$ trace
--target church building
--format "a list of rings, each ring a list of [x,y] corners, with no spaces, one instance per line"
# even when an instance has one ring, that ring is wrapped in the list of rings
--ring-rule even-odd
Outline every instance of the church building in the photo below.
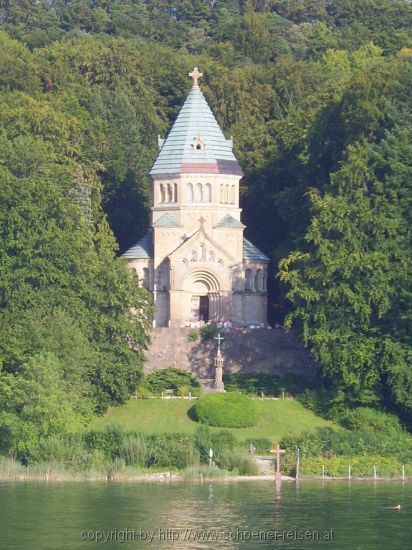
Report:
[[[201,74],[196,67],[189,75],[193,80],[193,86],[177,118],[166,139],[159,139],[159,153],[151,171],[153,205],[151,211],[151,227],[143,238],[123,254],[129,266],[135,269],[144,286],[153,294],[155,309],[154,327],[180,326],[189,321],[229,320],[242,325],[267,323],[267,256],[245,238],[239,205],[239,182],[244,174],[232,151],[233,141],[225,138],[198,84]]]

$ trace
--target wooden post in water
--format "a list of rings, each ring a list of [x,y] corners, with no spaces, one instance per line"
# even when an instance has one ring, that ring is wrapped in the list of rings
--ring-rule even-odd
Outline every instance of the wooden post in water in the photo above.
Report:
[[[376,481],[377,477],[377,471],[376,466],[375,464],[373,468],[374,472],[374,478]]]
[[[406,477],[405,474],[405,465],[402,465],[402,478],[404,481]]]
[[[301,449],[297,448],[297,452],[296,469],[296,480],[300,479],[299,478],[300,464],[300,450]]]
[[[275,453],[276,455],[276,463],[275,480],[276,484],[280,484],[282,480],[281,476],[280,467],[280,458],[281,454],[286,452],[286,451],[280,448],[279,443],[278,445],[277,443],[276,448],[270,450],[271,453]]]
[[[351,465],[349,465],[348,468],[348,479],[351,480]]]
[[[325,475],[325,467],[326,466],[322,465],[322,479],[324,479]]]

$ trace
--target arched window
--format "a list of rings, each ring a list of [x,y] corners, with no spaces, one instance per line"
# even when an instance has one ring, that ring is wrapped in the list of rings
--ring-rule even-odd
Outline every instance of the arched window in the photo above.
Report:
[[[253,273],[251,269],[246,269],[245,274],[245,290],[248,291],[252,291],[253,289]]]
[[[236,186],[232,185],[231,190],[231,203],[234,204],[235,204],[236,200],[235,202],[235,187]]]
[[[223,260],[221,259],[219,259],[217,263],[218,263],[218,267],[221,268],[223,268]]]
[[[205,261],[206,257],[206,249],[205,244],[201,243],[199,249],[199,260],[201,261]]]
[[[149,288],[149,269],[147,268],[143,268],[143,287],[148,290]]]
[[[188,183],[186,187],[186,194],[187,202],[192,204],[194,196],[193,193],[193,187],[192,183]]]
[[[192,262],[196,262],[197,260],[197,252],[192,250],[191,255],[190,261]]]
[[[172,203],[173,201],[173,189],[171,184],[167,184],[167,201],[168,203]]]
[[[186,258],[183,258],[182,261],[182,267],[183,269],[187,269],[188,267],[188,262]]]
[[[224,187],[222,183],[220,186],[220,202],[223,203],[224,203]]]
[[[259,269],[256,271],[255,280],[255,288],[257,291],[261,291],[263,290],[262,285],[262,271],[263,270]]]
[[[203,202],[211,203],[211,185],[210,183],[206,183],[204,187]]]
[[[224,202],[227,203],[229,203],[229,185],[226,185],[225,190],[225,198]]]
[[[194,195],[194,202],[202,202],[203,196],[201,183],[197,183],[195,184]]]
[[[160,202],[163,203],[164,203],[166,199],[165,198],[165,188],[163,184],[160,184]]]
[[[215,256],[214,257],[214,253],[213,251],[209,251],[208,256],[208,262],[214,262]]]
[[[173,193],[173,198],[174,198],[173,202],[178,202],[178,190],[177,183],[174,183],[173,186],[174,186]]]

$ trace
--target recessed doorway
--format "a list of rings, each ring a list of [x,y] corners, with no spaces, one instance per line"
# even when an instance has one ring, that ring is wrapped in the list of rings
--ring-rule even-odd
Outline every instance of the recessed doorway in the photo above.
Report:
[[[191,314],[192,320],[198,321],[202,321],[207,322],[209,319],[209,296],[192,296],[191,303]]]

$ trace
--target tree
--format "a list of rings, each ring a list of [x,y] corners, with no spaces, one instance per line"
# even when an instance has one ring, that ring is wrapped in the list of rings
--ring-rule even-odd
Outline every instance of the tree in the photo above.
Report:
[[[370,166],[371,147],[359,144],[349,147],[346,161],[332,178],[330,191],[322,195],[315,191],[310,192],[312,219],[305,237],[305,250],[292,253],[280,262],[280,279],[289,285],[288,297],[295,308],[288,318],[288,326],[295,319],[301,324],[304,341],[311,348],[324,376],[334,389],[336,401],[352,404],[372,403],[383,397],[386,373],[395,371],[392,360],[395,354],[394,347],[389,345],[390,334],[383,334],[381,324],[396,297],[398,274],[405,271],[405,259],[401,227],[403,223],[402,216],[388,217],[388,203],[372,193],[375,176]],[[399,349],[396,369],[399,368]],[[403,405],[409,405],[404,399]]]

